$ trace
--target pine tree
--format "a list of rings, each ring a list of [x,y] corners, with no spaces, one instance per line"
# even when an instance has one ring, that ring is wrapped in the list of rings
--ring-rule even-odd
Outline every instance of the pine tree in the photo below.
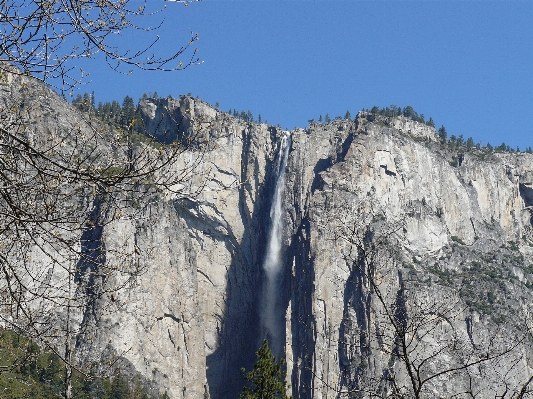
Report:
[[[474,146],[474,142],[472,137],[469,137],[467,140],[466,144],[467,150],[468,151],[472,150]]]
[[[412,106],[408,105],[403,110],[403,116],[408,118],[413,119],[417,117],[417,115]]]
[[[267,340],[265,339],[262,345],[256,354],[257,361],[252,371],[245,374],[245,369],[241,369],[244,375],[245,380],[250,384],[244,387],[240,397],[242,399],[293,399],[286,395],[285,379],[284,360],[278,362],[269,349]]]
[[[135,106],[133,98],[129,96],[126,96],[123,101],[122,108],[122,119],[121,123],[124,125],[129,125],[135,113]]]
[[[73,99],[72,104],[77,108],[80,110],[82,110],[82,106],[83,98],[81,94],[77,94],[75,98]]]
[[[325,121],[326,123],[330,123],[331,121],[331,120],[328,113],[326,113],[325,117]]]
[[[116,122],[119,122],[121,111],[120,103],[118,101],[114,100],[111,102],[110,111],[110,118]]]
[[[438,132],[439,136],[441,139],[441,141],[443,144],[446,143],[447,139],[447,132],[444,126],[442,124],[441,128],[439,128]]]
[[[350,120],[351,118],[351,112],[350,114],[349,110],[347,110],[344,117],[345,120]]]
[[[129,396],[130,390],[125,378],[120,374],[111,381],[110,388],[109,397],[113,399],[125,399]]]
[[[506,151],[508,147],[505,143],[506,142],[502,142],[502,144],[494,149],[497,151],[504,152]]]

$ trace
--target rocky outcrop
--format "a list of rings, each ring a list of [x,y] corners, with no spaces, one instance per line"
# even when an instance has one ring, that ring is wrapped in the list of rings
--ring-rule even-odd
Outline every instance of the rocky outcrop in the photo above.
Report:
[[[387,288],[387,301],[395,301],[394,296],[401,294],[407,304],[416,302],[415,297],[424,291],[428,297],[423,304],[455,301],[458,307],[467,305],[463,311],[454,312],[453,328],[466,336],[476,335],[474,346],[498,330],[496,322],[512,324],[518,310],[529,309],[531,296],[528,285],[513,279],[514,270],[525,270],[531,259],[531,215],[527,205],[528,191],[524,182],[532,168],[533,157],[527,154],[464,154],[461,166],[454,164],[452,157],[434,138],[427,136],[428,127],[421,125],[421,132],[402,133],[395,128],[367,122],[364,114],[360,114],[354,125],[335,124],[311,127],[304,138],[319,138],[326,130],[329,134],[313,152],[300,142],[296,132],[289,165],[293,188],[286,200],[291,241],[287,264],[292,266],[292,294],[288,310],[291,323],[288,345],[293,391],[297,397],[334,397],[338,391],[362,388],[362,376],[379,375],[390,366],[390,359],[381,357],[378,344],[380,304],[366,285],[365,277],[346,260],[337,225],[332,220],[352,227],[374,222],[367,215],[383,219],[388,226],[402,225],[394,245],[400,248],[403,259],[387,271],[387,262],[378,263],[387,279],[381,283]],[[504,391],[497,376],[488,372],[477,384],[482,396]],[[432,386],[433,395],[467,392],[466,381],[449,382],[439,381]],[[528,381],[529,367],[524,364],[532,356],[527,346],[519,349],[525,354],[521,368],[508,379],[509,384]],[[305,175],[312,169],[301,161],[310,160],[312,165],[326,165],[317,170],[310,191],[301,181],[313,181]],[[303,204],[305,211],[298,215],[296,204]],[[368,352],[359,352],[361,347],[375,348]],[[371,369],[361,374],[363,365]],[[496,297],[487,299],[488,292]]]
[[[393,371],[404,380],[405,370],[378,350],[364,351],[362,347],[383,347],[381,327],[375,320],[384,311],[367,279],[350,261],[348,245],[338,238],[350,227],[376,226],[376,234],[364,238],[373,242],[391,226],[399,226],[391,236],[397,258],[374,264],[381,282],[387,287],[386,298],[408,320],[416,303],[439,303],[453,298],[458,307],[448,324],[472,349],[498,333],[503,325],[514,331],[514,320],[529,320],[531,309],[532,260],[533,156],[529,154],[491,153],[481,150],[460,153],[442,145],[432,127],[402,118],[387,119],[360,112],[354,121],[341,120],[290,131],[292,140],[285,175],[282,261],[285,268],[278,280],[278,322],[284,332],[278,356],[285,356],[292,393],[297,398],[334,398],[342,391],[361,389],[371,376]],[[241,367],[251,368],[255,353],[265,335],[261,325],[261,311],[265,301],[263,265],[270,222],[269,212],[276,179],[274,164],[284,132],[277,127],[238,120],[197,99],[185,96],[178,99],[142,99],[138,107],[146,127],[162,144],[191,139],[209,142],[202,152],[191,146],[173,166],[175,173],[194,163],[195,173],[184,196],[181,190],[164,192],[137,207],[133,217],[113,221],[102,228],[100,239],[106,243],[106,264],[110,265],[121,248],[133,256],[130,263],[143,271],[133,280],[112,282],[122,289],[102,296],[83,314],[86,326],[77,342],[79,359],[94,363],[113,356],[171,398],[236,398],[242,387]],[[448,396],[472,383],[480,390],[480,397],[492,397],[502,391],[501,373],[480,368],[477,381],[435,379],[427,391]],[[507,383],[517,385],[531,374],[531,352],[525,341],[517,350],[524,355],[516,363],[500,361],[498,370],[514,370]]]
[[[331,398],[344,388],[362,384],[361,361],[373,364],[371,371],[379,374],[389,361],[378,354],[363,354],[338,342],[359,342],[353,337],[365,329],[369,342],[377,340],[373,322],[378,306],[370,291],[364,289],[364,278],[347,263],[343,246],[336,240],[332,220],[354,220],[355,216],[372,212],[390,224],[403,223],[397,244],[401,248],[402,260],[394,270],[388,270],[390,294],[406,291],[404,302],[413,301],[423,283],[431,284],[430,298],[454,296],[466,309],[454,315],[453,326],[475,341],[488,337],[491,328],[497,329],[497,317],[506,317],[513,306],[530,313],[532,275],[527,267],[531,258],[531,182],[533,157],[528,154],[488,154],[481,151],[462,154],[460,163],[441,145],[433,128],[400,118],[378,124],[360,113],[355,121],[339,121],[291,131],[292,145],[287,164],[284,202],[283,261],[285,269],[280,280],[280,324],[285,332],[284,351],[293,395],[300,398]],[[156,244],[157,250],[145,263],[147,272],[136,285],[124,291],[128,304],[104,315],[94,330],[100,337],[87,353],[98,353],[98,349],[109,345],[118,353],[122,341],[136,342],[131,351],[121,354],[139,372],[176,398],[196,397],[208,390],[212,398],[235,398],[242,387],[240,367],[250,367],[263,334],[260,323],[264,274],[262,267],[270,221],[269,212],[275,181],[273,167],[283,132],[276,127],[237,120],[196,99],[186,98],[140,101],[146,126],[155,126],[158,116],[167,112],[174,117],[156,123],[169,133],[178,117],[188,136],[202,128],[201,136],[211,140],[209,150],[203,153],[196,184],[204,186],[197,196],[189,198],[166,197],[168,202],[151,208],[146,233],[132,235],[145,246],[143,253]],[[441,381],[431,388],[452,393],[454,386]],[[516,373],[516,382],[527,376],[529,362]],[[458,288],[465,275],[474,279],[466,290]],[[110,237],[119,232],[131,240],[127,227],[116,227]],[[482,275],[496,270],[498,278],[489,279]],[[497,297],[488,303],[487,290]],[[488,386],[496,392],[500,387],[497,382]],[[178,130],[167,137],[180,137]],[[493,257],[487,264],[479,259]]]

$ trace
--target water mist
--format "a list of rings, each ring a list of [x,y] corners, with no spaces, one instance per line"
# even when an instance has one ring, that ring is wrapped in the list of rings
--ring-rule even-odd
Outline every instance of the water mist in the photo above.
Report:
[[[277,177],[270,213],[271,224],[268,239],[268,243],[265,260],[263,266],[266,278],[263,287],[263,296],[261,316],[261,321],[262,327],[269,341],[270,348],[274,354],[279,354],[283,347],[283,325],[281,321],[284,319],[284,314],[279,315],[281,311],[279,300],[281,296],[280,287],[280,280],[283,263],[281,258],[282,256],[282,235],[283,223],[282,216],[283,206],[282,201],[284,188],[286,164],[291,143],[290,133],[286,133],[281,141],[275,168],[275,172]]]

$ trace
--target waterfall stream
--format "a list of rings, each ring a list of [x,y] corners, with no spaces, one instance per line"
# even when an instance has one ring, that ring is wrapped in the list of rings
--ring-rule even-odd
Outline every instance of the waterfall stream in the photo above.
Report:
[[[281,258],[283,221],[282,216],[283,207],[282,200],[284,188],[286,164],[291,143],[290,133],[286,133],[281,140],[280,147],[277,159],[275,172],[277,176],[274,194],[270,211],[270,215],[271,225],[268,238],[268,243],[265,260],[263,266],[265,272],[266,280],[264,285],[261,321],[273,353],[279,352],[283,348],[282,341],[283,337],[282,324],[280,321],[285,317],[280,318],[279,300],[281,296],[279,284],[280,276],[283,264]]]

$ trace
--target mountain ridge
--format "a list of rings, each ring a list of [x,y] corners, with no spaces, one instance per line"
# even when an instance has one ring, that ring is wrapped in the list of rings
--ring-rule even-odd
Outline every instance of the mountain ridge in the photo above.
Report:
[[[527,340],[510,343],[504,339],[517,336],[531,313],[533,274],[533,239],[532,216],[533,155],[524,153],[493,153],[480,149],[465,151],[445,146],[434,128],[404,117],[388,118],[361,111],[354,120],[337,120],[290,131],[292,143],[288,153],[283,194],[281,272],[278,281],[277,323],[283,332],[280,354],[287,360],[288,382],[295,398],[344,397],[378,392],[383,396],[412,389],[407,364],[395,352],[397,332],[386,317],[389,303],[406,327],[419,318],[425,318],[439,306],[456,304],[442,312],[448,319],[418,339],[419,347],[410,354],[427,359],[432,348],[443,346],[442,355],[427,360],[426,376],[437,373],[449,364],[461,364],[463,355],[479,356],[482,350],[502,351],[506,344],[514,350],[486,362],[486,367],[467,367],[444,378],[429,379],[420,392],[427,397],[471,391],[488,398],[508,388],[515,393],[531,375],[531,346]],[[265,334],[260,315],[266,300],[263,268],[277,171],[274,166],[285,131],[275,126],[242,121],[186,95],[178,100],[145,100],[138,108],[149,136],[163,143],[206,143],[204,147],[188,146],[166,173],[176,173],[198,160],[191,178],[183,183],[189,196],[163,189],[158,197],[139,198],[130,219],[118,219],[102,226],[100,239],[108,244],[104,265],[113,263],[115,248],[139,248],[134,260],[143,273],[112,295],[101,295],[79,315],[87,325],[76,339],[76,357],[81,364],[106,362],[111,356],[119,359],[117,365],[138,374],[172,398],[198,398],[208,392],[211,398],[236,398],[243,384],[241,366],[249,369]],[[79,117],[67,103],[57,102],[58,121]],[[55,94],[45,94],[39,102],[56,105]],[[122,276],[98,283],[104,288]],[[11,92],[2,91],[3,102],[10,100]],[[462,348],[454,352],[445,342]],[[383,303],[376,294],[383,287]]]

